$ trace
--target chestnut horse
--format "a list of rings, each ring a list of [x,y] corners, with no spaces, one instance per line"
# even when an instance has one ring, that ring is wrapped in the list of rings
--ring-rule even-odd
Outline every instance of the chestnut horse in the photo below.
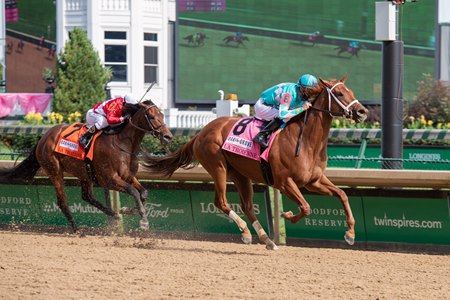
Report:
[[[94,178],[102,188],[129,193],[135,200],[137,208],[141,216],[140,224],[142,229],[148,229],[148,220],[143,203],[147,197],[147,192],[135,177],[139,164],[137,155],[140,150],[141,143],[145,134],[149,133],[159,138],[162,143],[172,139],[172,135],[164,122],[164,115],[150,100],[135,105],[125,104],[125,111],[131,115],[120,133],[112,135],[101,134],[96,140],[91,168],[94,177],[89,174],[85,161],[55,152],[54,150],[60,135],[68,126],[63,124],[55,126],[48,130],[33,148],[28,157],[12,169],[0,169],[0,183],[28,183],[33,179],[39,168],[43,169],[55,187],[58,205],[75,232],[78,231],[76,223],[71,214],[64,189],[64,172],[68,173],[80,179],[82,193],[82,199],[94,206],[115,220],[120,220],[119,215],[110,208],[106,207],[95,199],[93,193]],[[136,212],[135,208],[124,212]]]
[[[320,78],[318,86],[308,89],[312,99],[312,107],[304,114],[294,117],[287,125],[275,138],[268,158],[274,177],[273,187],[278,189],[299,206],[300,212],[295,215],[291,212],[286,212],[281,215],[294,224],[311,214],[310,206],[300,191],[301,187],[320,194],[337,196],[342,203],[346,216],[347,230],[344,237],[348,244],[353,245],[355,237],[354,227],[355,223],[347,196],[343,190],[335,186],[324,174],[327,163],[327,143],[333,116],[343,116],[347,118],[351,118],[356,122],[363,122],[367,116],[367,109],[355,98],[353,92],[345,86],[346,75],[340,80],[327,81]],[[231,128],[240,119],[236,117],[221,117],[210,122],[196,135],[187,143],[174,152],[163,157],[145,157],[141,163],[148,170],[169,176],[180,167],[186,169],[192,167],[195,160],[199,162],[213,178],[215,186],[215,195],[214,204],[233,220],[242,232],[242,240],[246,243],[251,243],[252,236],[245,221],[230,208],[226,196],[226,189],[227,177],[234,183],[240,197],[243,212],[252,224],[260,240],[265,243],[267,249],[277,249],[257,220],[253,206],[253,193],[252,182],[259,183],[265,183],[259,162],[221,149]],[[299,143],[299,155],[297,155],[296,143]]]

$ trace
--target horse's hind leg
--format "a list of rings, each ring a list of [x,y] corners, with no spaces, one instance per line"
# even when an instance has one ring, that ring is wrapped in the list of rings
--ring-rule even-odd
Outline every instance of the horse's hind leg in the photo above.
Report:
[[[346,220],[348,228],[346,232],[344,237],[346,241],[349,245],[353,245],[355,240],[355,232],[354,230],[355,222],[349,202],[348,197],[345,192],[341,189],[337,187],[323,174],[322,177],[317,181],[309,185],[305,186],[308,190],[321,194],[326,195],[331,195],[335,196],[339,198],[343,206],[346,216]]]
[[[49,179],[53,184],[55,186],[57,201],[57,203],[59,207],[65,216],[72,228],[74,232],[78,232],[78,228],[75,221],[72,216],[70,211],[64,187],[63,175],[61,174],[59,175],[49,175]]]
[[[248,244],[251,243],[251,233],[248,228],[246,222],[235,212],[231,208],[226,197],[227,172],[226,161],[225,157],[220,152],[214,151],[212,155],[211,152],[206,152],[196,153],[197,158],[206,170],[212,177],[215,185],[215,192],[214,205],[218,208],[231,219],[234,221],[242,233],[242,238],[243,242]]]
[[[275,244],[269,237],[262,227],[260,223],[257,219],[254,209],[253,202],[253,196],[254,194],[251,180],[233,170],[229,170],[229,176],[233,181],[238,192],[240,196],[241,202],[241,206],[244,213],[252,224],[261,242],[266,243],[266,248],[270,250],[275,250],[279,248]],[[250,236],[250,244],[251,242],[251,234]]]

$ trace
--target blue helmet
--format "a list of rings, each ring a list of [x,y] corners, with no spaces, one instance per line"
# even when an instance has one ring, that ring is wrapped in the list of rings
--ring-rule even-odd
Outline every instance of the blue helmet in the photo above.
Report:
[[[299,79],[296,86],[305,88],[310,87],[317,85],[318,85],[318,81],[316,77],[310,74],[303,74]]]

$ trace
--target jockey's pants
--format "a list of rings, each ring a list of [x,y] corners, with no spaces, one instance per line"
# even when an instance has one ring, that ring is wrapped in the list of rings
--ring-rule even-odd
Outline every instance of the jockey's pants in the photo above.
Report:
[[[109,125],[107,121],[106,117],[100,114],[95,113],[93,109],[89,109],[86,115],[86,122],[89,126],[95,125],[95,127],[99,130],[100,130],[108,126]]]
[[[262,99],[260,99],[254,104],[255,116],[258,118],[266,121],[270,121],[279,116],[279,110],[276,108],[267,105],[263,103]]]

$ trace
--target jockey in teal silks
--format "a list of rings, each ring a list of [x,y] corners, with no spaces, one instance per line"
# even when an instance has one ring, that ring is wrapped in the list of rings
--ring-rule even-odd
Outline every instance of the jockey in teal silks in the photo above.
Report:
[[[309,109],[311,105],[308,101],[309,97],[306,88],[318,85],[318,81],[315,76],[308,74],[304,74],[299,79],[297,83],[280,83],[264,91],[254,106],[256,118],[266,121],[271,121],[254,137],[254,141],[264,147],[268,146],[269,135],[293,117]]]
[[[358,49],[360,47],[360,43],[357,41],[352,41],[349,43],[349,47],[354,49]]]

